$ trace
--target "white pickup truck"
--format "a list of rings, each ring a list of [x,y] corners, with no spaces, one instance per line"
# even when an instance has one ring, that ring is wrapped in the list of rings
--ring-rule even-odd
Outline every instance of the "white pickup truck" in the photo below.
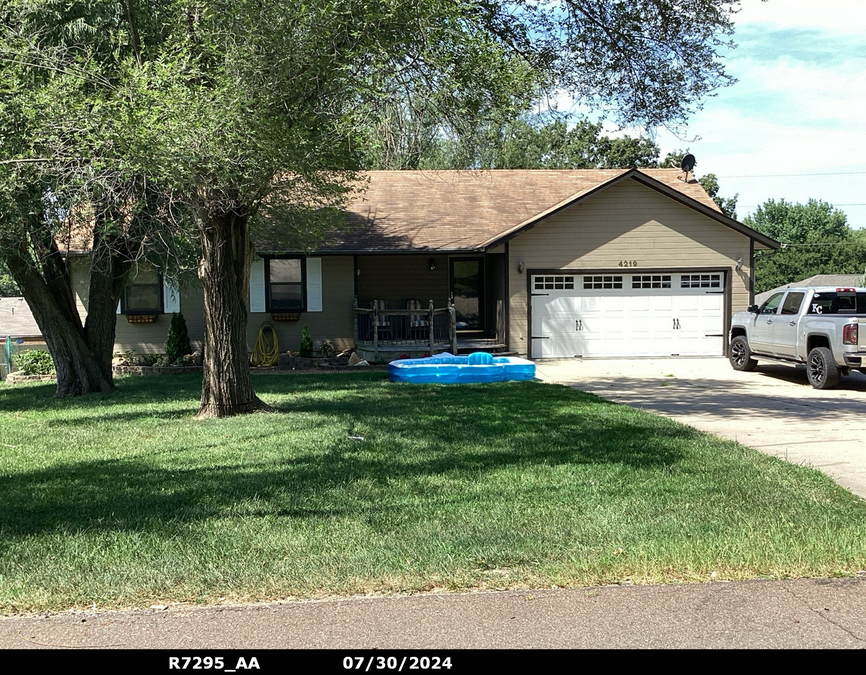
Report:
[[[752,305],[747,310],[733,315],[730,334],[729,359],[734,369],[742,371],[754,370],[759,359],[788,363],[805,364],[809,381],[816,389],[828,389],[837,386],[841,374],[847,374],[854,368],[866,374],[866,288],[843,288],[817,287],[813,288],[788,288],[774,294],[760,306]],[[859,325],[863,325],[865,330],[859,331]]]

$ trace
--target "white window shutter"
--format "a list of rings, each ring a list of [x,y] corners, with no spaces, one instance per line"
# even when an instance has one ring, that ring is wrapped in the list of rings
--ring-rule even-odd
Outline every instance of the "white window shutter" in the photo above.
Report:
[[[321,258],[307,258],[306,265],[307,312],[319,312],[323,311],[322,286],[322,262]]]
[[[180,313],[180,295],[178,286],[173,280],[165,279],[163,281],[163,310],[165,314]]]
[[[262,313],[266,311],[265,290],[265,261],[262,259],[256,259],[252,261],[250,271],[250,288],[249,311],[252,313]]]
[[[116,313],[121,315],[122,311],[121,307],[122,301],[119,300],[117,306]]]

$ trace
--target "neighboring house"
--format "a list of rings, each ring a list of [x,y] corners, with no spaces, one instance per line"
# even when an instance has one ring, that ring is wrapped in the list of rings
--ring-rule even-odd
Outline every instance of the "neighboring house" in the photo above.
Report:
[[[4,379],[12,367],[11,361],[14,353],[22,350],[33,349],[45,349],[44,339],[28,305],[23,297],[0,297],[0,379]]]
[[[779,243],[724,215],[695,180],[685,183],[678,169],[650,170],[519,170],[368,173],[366,188],[346,207],[347,230],[327,236],[312,255],[286,249],[279,244],[279,224],[268,223],[269,234],[254,236],[257,253],[251,272],[248,344],[252,347],[262,321],[273,321],[282,350],[297,349],[304,324],[316,342],[328,339],[339,349],[356,344],[369,347],[375,334],[379,350],[395,354],[424,351],[431,334],[437,349],[449,347],[449,304],[453,299],[457,339],[482,341],[532,358],[723,355],[731,314],[746,308],[752,298],[753,250],[779,248]],[[117,350],[163,351],[170,311],[183,311],[193,341],[203,339],[203,299],[199,289],[175,291],[155,273],[142,270],[128,285],[117,327]],[[87,263],[83,257],[73,264],[72,282],[82,312],[86,311]],[[428,319],[429,303],[441,311]]]
[[[789,288],[804,288],[824,286],[829,287],[863,287],[863,274],[819,274],[799,281],[793,282],[784,286],[767,291],[755,296],[755,304],[761,305],[772,295],[782,290]]]
[[[23,297],[0,297],[0,341],[5,341],[7,337],[26,343],[43,343],[44,341],[41,331],[28,305]]]

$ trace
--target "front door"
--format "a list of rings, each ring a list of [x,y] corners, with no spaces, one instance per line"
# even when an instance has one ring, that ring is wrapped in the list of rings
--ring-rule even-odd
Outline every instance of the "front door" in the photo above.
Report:
[[[454,258],[450,260],[451,292],[456,314],[456,327],[459,332],[482,332],[484,328],[483,283],[484,275],[483,258]]]

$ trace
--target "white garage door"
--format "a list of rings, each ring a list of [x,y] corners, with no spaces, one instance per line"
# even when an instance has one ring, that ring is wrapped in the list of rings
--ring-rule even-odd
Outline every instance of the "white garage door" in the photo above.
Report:
[[[649,274],[535,275],[531,279],[532,341],[531,357],[536,358],[651,356],[702,356],[723,354],[725,274],[720,272],[685,273],[666,272]]]

